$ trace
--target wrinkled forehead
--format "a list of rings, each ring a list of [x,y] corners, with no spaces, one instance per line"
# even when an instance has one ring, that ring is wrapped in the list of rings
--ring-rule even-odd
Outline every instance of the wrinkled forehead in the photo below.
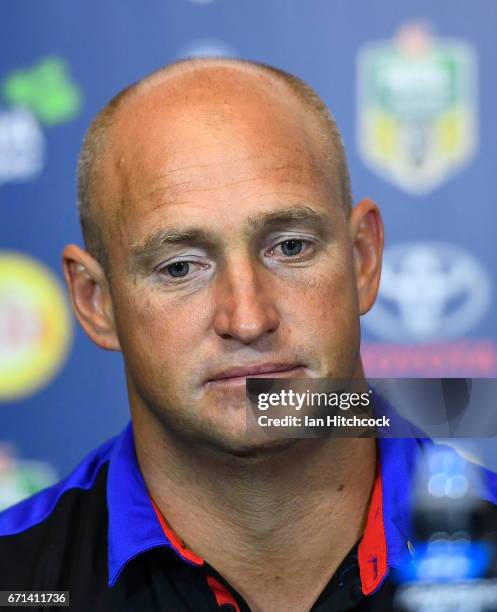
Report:
[[[262,181],[270,175],[275,181],[314,182],[326,183],[330,179],[329,165],[320,140],[316,120],[300,101],[284,86],[265,77],[224,68],[175,76],[141,88],[119,109],[113,123],[103,167],[105,196],[99,200],[106,205],[105,217],[110,223],[108,231],[119,229],[124,240],[124,225],[140,223],[157,202],[182,202],[185,195],[203,189],[222,190],[227,174],[242,183],[258,178]]]

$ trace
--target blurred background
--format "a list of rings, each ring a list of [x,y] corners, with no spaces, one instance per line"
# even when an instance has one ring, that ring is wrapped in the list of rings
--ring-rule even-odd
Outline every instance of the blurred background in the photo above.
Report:
[[[497,377],[496,268],[497,252],[497,81],[495,72],[497,12],[496,0],[463,1],[417,0],[414,10],[394,0],[136,0],[2,0],[0,10],[0,509],[67,474],[87,452],[122,429],[129,417],[121,356],[95,348],[75,323],[67,301],[60,265],[62,247],[69,242],[81,243],[75,199],[75,164],[84,132],[93,116],[117,91],[168,62],[184,57],[206,55],[234,56],[270,63],[304,78],[319,92],[334,114],[346,145],[356,202],[369,195],[381,206],[387,231],[383,278],[378,303],[363,320],[363,360],[369,377]],[[466,441],[467,451],[497,466],[495,440]]]

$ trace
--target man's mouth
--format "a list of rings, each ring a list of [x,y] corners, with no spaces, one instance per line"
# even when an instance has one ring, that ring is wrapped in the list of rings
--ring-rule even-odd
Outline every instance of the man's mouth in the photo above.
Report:
[[[205,384],[209,386],[233,386],[244,385],[247,378],[297,378],[306,376],[307,369],[304,365],[296,363],[285,364],[277,363],[266,363],[262,364],[257,364],[250,366],[230,368],[218,373],[207,380]]]

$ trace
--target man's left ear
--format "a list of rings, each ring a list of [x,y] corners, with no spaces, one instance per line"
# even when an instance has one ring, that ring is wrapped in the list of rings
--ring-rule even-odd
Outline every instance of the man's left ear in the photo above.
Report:
[[[376,299],[380,280],[382,256],[384,240],[384,232],[381,214],[377,205],[371,199],[364,199],[352,209],[349,223],[353,252],[355,275],[358,294],[360,315],[364,314],[369,311]]]

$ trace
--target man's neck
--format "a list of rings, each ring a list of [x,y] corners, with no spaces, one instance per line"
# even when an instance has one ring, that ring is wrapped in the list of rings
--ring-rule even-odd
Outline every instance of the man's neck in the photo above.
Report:
[[[151,495],[168,523],[189,549],[206,560],[245,598],[254,610],[276,609],[303,610],[310,607],[352,546],[359,540],[364,528],[375,473],[376,448],[374,439],[304,439],[276,452],[254,458],[226,456],[186,446],[171,438],[155,423],[147,427],[146,421],[134,430],[139,464]]]

